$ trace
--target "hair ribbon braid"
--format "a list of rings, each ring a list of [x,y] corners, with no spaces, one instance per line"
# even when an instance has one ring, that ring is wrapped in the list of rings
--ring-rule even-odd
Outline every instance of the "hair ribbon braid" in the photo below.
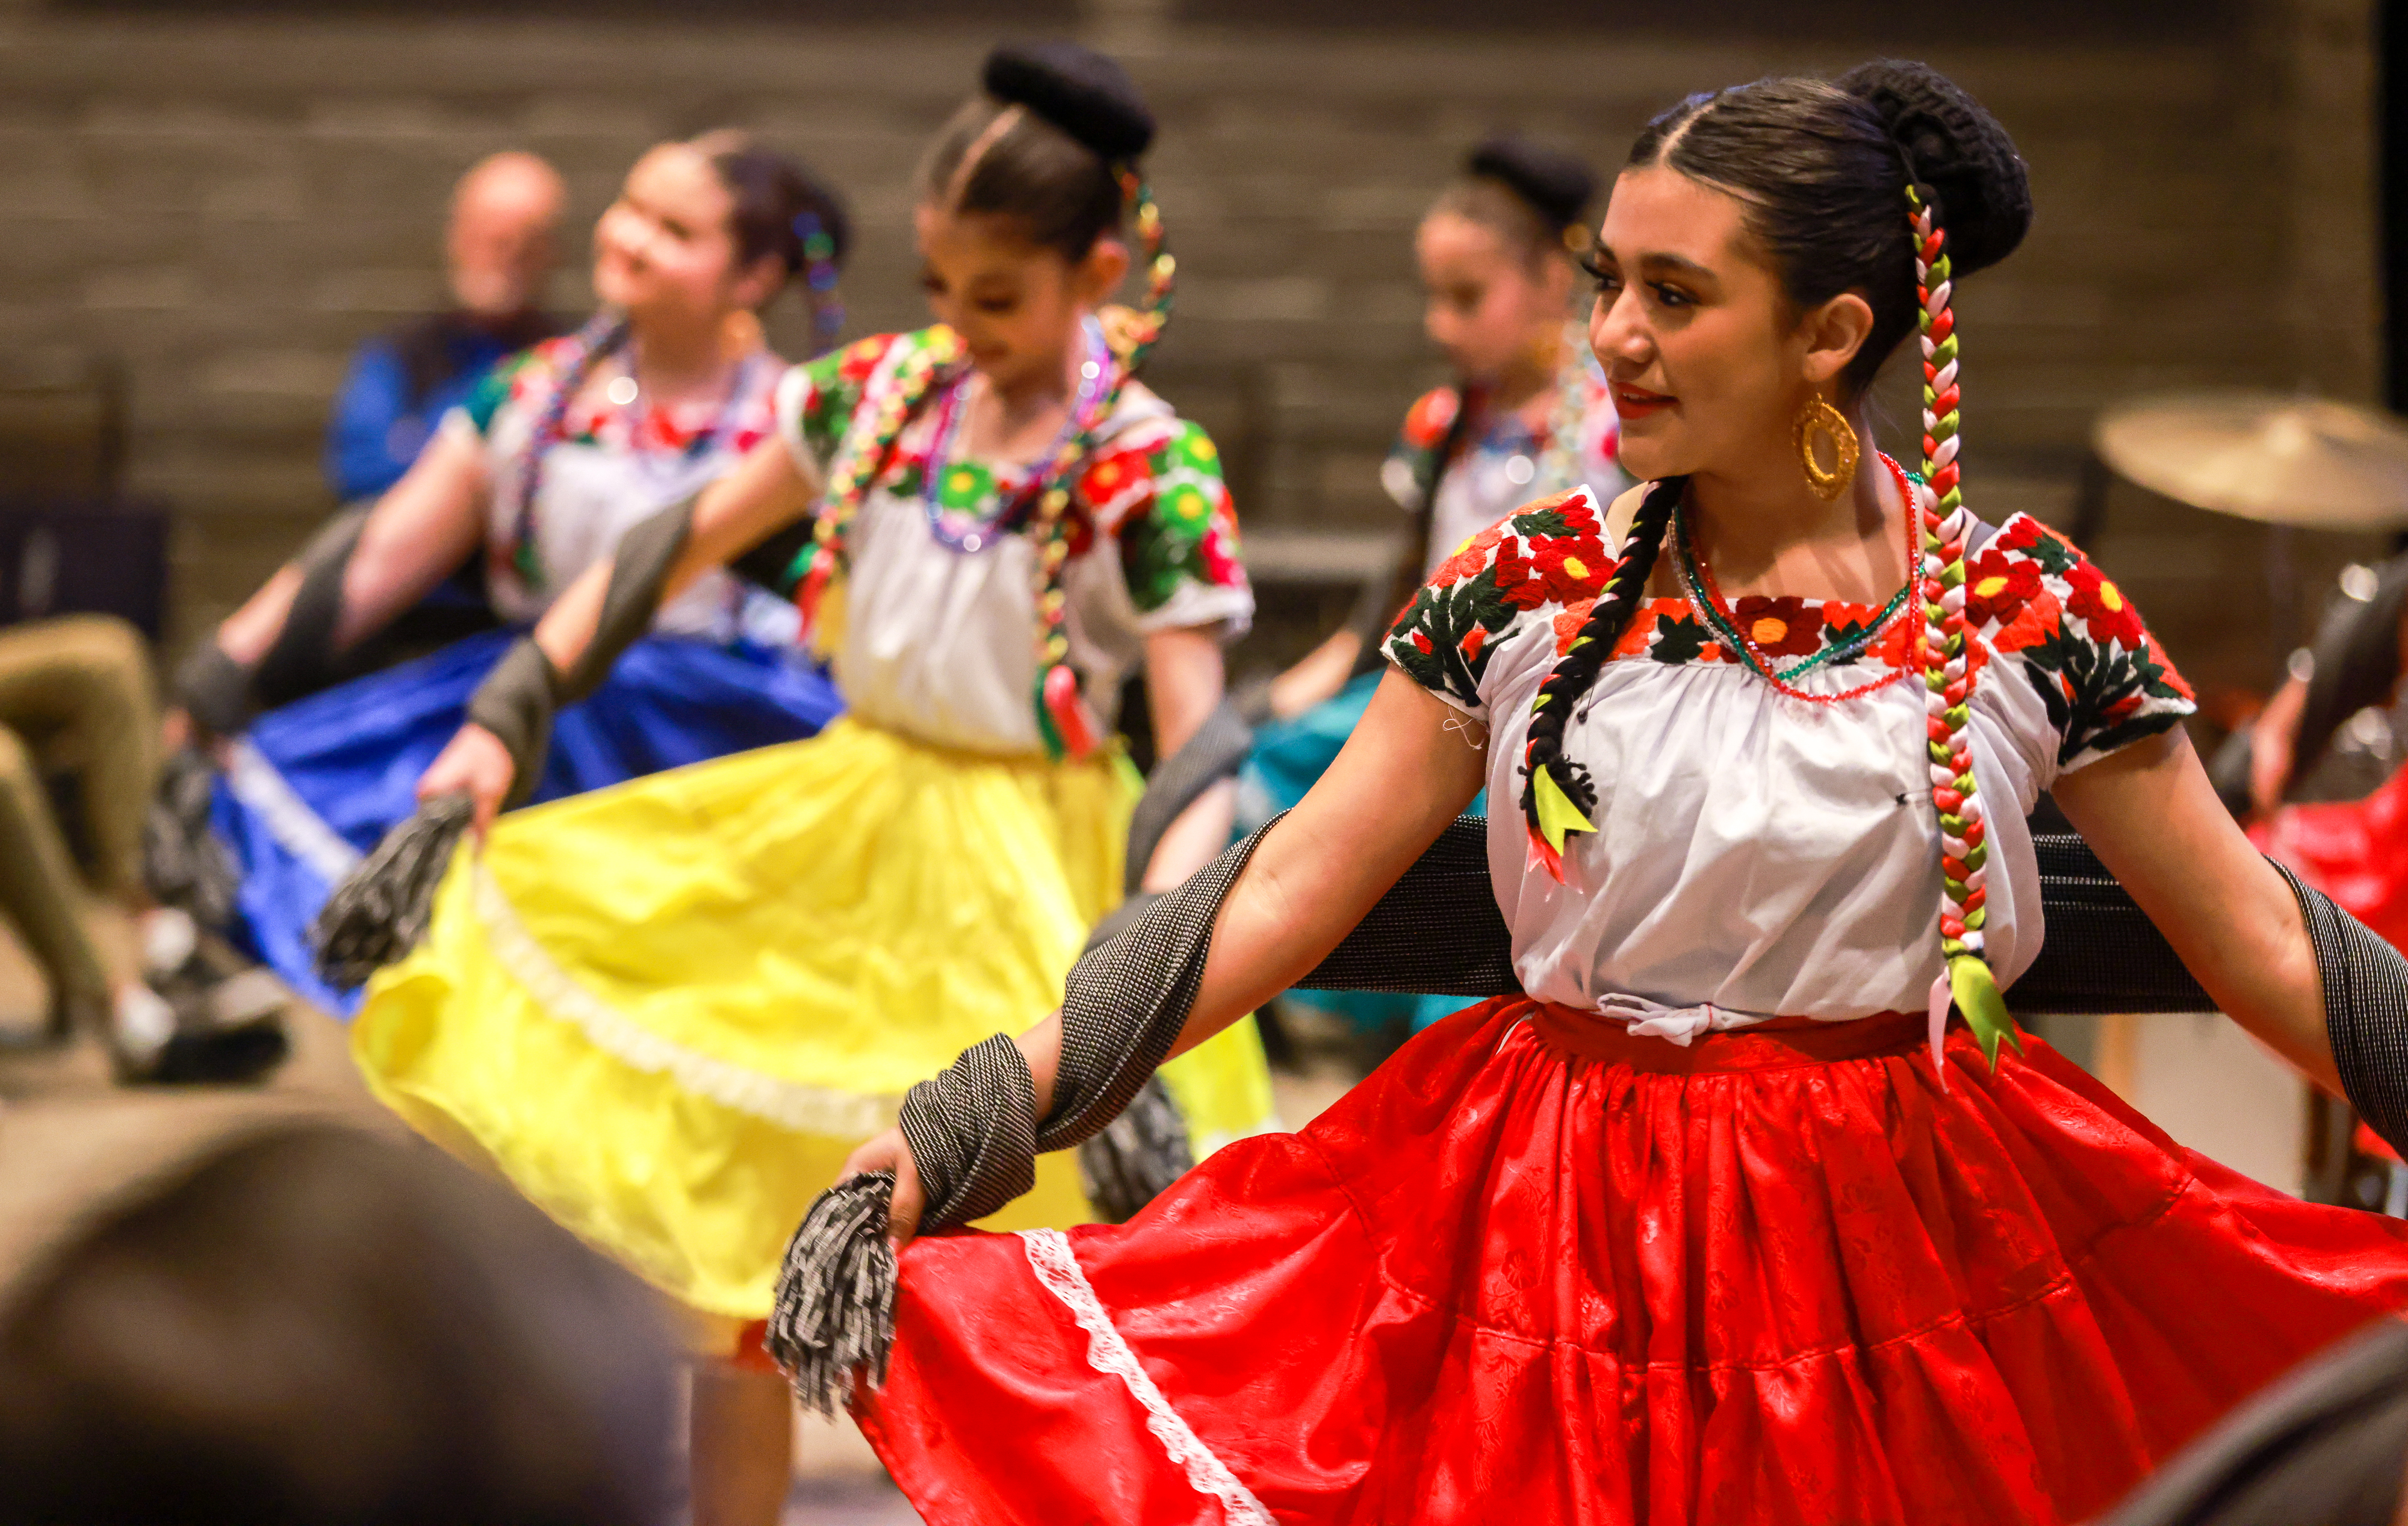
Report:
[[[1596,831],[1590,817],[1598,798],[1592,779],[1565,751],[1565,734],[1576,702],[1593,686],[1616,644],[1634,619],[1675,508],[1686,489],[1687,478],[1669,478],[1652,484],[1645,492],[1612,571],[1581,627],[1534,698],[1523,764],[1525,782],[1522,800],[1532,856],[1558,883],[1564,879],[1563,855],[1569,835]]]
[[[1939,924],[1946,969],[1931,987],[1928,1010],[1934,1062],[1944,1079],[1940,1049],[1951,1004],[1962,1013],[1994,1069],[2001,1040],[2023,1049],[1985,951],[1986,829],[1968,740],[1973,670],[1965,608],[1966,550],[1973,519],[1962,505],[1959,469],[1959,363],[1952,304],[1953,283],[1945,235],[1928,200],[1909,183],[1923,366],[1923,483],[1915,492],[1922,530],[1921,589],[1925,618],[1919,661],[1925,677],[1929,773],[1942,838],[1943,893]]]
[[[1105,326],[1115,374],[1070,438],[1036,478],[1043,484],[1030,535],[1039,549],[1039,652],[1034,701],[1039,734],[1050,756],[1056,760],[1088,757],[1104,741],[1103,728],[1084,700],[1078,673],[1069,661],[1067,598],[1062,578],[1069,556],[1071,475],[1117,408],[1122,392],[1160,337],[1172,309],[1176,264],[1165,245],[1162,218],[1149,186],[1132,164],[1123,164],[1115,172],[1143,247],[1148,284],[1142,306]]]

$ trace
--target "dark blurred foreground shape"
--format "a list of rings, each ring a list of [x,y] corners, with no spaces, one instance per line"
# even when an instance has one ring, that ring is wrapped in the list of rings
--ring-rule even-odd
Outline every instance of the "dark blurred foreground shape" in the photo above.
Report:
[[[636,1526],[666,1517],[674,1368],[649,1294],[508,1192],[415,1143],[370,1134],[308,1107],[265,1098],[222,1097],[0,1113],[0,1526],[247,1522],[264,1526]]]
[[[2408,1474],[2408,1321],[2387,1318],[2301,1366],[2177,1456],[2096,1526],[2389,1526],[2402,1518],[2403,1474]]]

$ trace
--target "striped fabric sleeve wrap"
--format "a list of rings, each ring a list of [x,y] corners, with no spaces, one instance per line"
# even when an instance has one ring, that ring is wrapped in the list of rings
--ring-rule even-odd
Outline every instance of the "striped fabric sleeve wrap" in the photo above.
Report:
[[[2315,954],[2325,1009],[2326,1028],[2347,1100],[2369,1125],[2396,1148],[2408,1149],[2408,959],[2319,891],[2309,887],[2278,863],[2297,899]]]
[[[1068,979],[1062,1011],[1062,1057],[1050,1114],[1038,1128],[1037,1144],[1041,1151],[1066,1148],[1094,1135],[1118,1116],[1167,1056],[1191,1013],[1200,985],[1217,912],[1259,844],[1285,815],[1284,811],[1164,897],[1116,938],[1082,957]]]

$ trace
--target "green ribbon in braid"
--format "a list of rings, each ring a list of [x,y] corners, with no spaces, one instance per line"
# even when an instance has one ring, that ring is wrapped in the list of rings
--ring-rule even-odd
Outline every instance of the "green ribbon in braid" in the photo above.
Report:
[[[1962,1013],[1993,1069],[2002,1041],[2023,1049],[1985,950],[1986,828],[1967,738],[1973,678],[1965,610],[1966,544],[1973,521],[1963,506],[1958,467],[1959,428],[1958,348],[1950,299],[1954,289],[1944,234],[1925,199],[1910,185],[1923,366],[1923,485],[1916,491],[1922,528],[1927,743],[1933,795],[1942,837],[1943,902],[1939,921],[1946,970],[1932,987],[1929,1008],[1935,1065],[1950,1004]]]

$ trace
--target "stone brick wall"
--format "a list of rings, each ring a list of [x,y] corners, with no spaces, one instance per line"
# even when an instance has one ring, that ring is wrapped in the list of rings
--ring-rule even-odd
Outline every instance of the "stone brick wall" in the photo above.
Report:
[[[2195,384],[2313,385],[2352,398],[2376,392],[2367,7],[2337,0],[2262,0],[2186,9],[2182,26],[2084,28],[2061,4],[2021,31],[1989,14],[1962,34],[1802,39],[1793,7],[1726,3],[1698,33],[1273,24],[1244,7],[1088,0],[1090,33],[1125,50],[1165,121],[1154,171],[1183,266],[1180,318],[1160,355],[1157,384],[1224,435],[1250,533],[1268,573],[1338,560],[1387,520],[1374,467],[1404,403],[1440,376],[1421,336],[1409,232],[1468,141],[1499,124],[1557,135],[1613,164],[1644,117],[1684,92],[1784,68],[1832,68],[1910,44],[1983,97],[2017,135],[2031,165],[2041,216],[2025,252],[1965,292],[1971,476],[1982,507],[2063,510],[2097,406],[2135,391]],[[437,19],[286,2],[265,13],[0,1],[0,355],[68,349],[115,356],[131,383],[130,480],[178,506],[176,627],[188,635],[236,600],[328,502],[317,474],[318,429],[351,344],[437,296],[437,222],[448,182],[477,155],[509,145],[545,152],[569,176],[581,225],[650,141],[713,123],[738,123],[807,158],[852,194],[864,233],[846,292],[857,330],[919,322],[903,187],[923,139],[965,91],[992,32],[974,26],[800,24],[738,15],[697,24],[620,5],[597,21],[452,5]],[[2261,535],[2123,492],[2100,550],[2200,677],[2246,681],[2268,670]],[[1349,8],[1321,0],[1297,12],[1326,24]],[[2312,567],[2353,547],[2301,544]],[[574,275],[556,292],[564,309],[584,300]],[[1274,619],[1268,644],[1301,638]],[[800,340],[792,312],[772,330]]]

